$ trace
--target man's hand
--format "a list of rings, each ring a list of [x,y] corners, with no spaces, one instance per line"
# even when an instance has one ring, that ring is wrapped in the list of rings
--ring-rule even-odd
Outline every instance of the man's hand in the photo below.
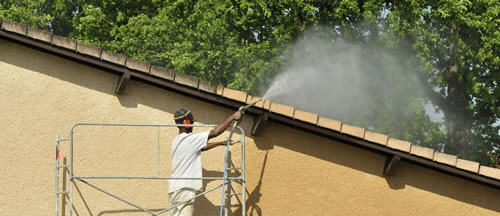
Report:
[[[238,143],[242,143],[241,142],[240,140],[230,140],[230,143],[228,144],[233,145]],[[227,142],[226,140],[225,142]]]
[[[242,111],[237,111],[232,115],[233,119],[233,120],[240,121],[242,119],[243,113]]]
[[[225,131],[227,127],[231,124],[232,121],[241,121],[243,114],[241,111],[237,111],[230,116],[223,122],[218,125],[213,129],[209,132],[208,139],[210,139],[218,136]]]

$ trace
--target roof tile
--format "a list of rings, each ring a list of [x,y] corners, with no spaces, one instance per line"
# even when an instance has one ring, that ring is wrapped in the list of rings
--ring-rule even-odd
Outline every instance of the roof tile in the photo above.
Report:
[[[297,119],[306,122],[316,125],[318,121],[318,115],[314,113],[298,110],[296,109],[294,113],[294,119]]]
[[[151,66],[150,73],[151,75],[163,78],[164,79],[171,80],[173,81],[175,76],[175,72],[174,71],[169,69],[156,66]]]
[[[366,129],[355,126],[344,124],[342,124],[341,131],[343,133],[353,136],[361,138],[364,138],[365,132],[365,130]]]
[[[264,100],[263,104],[263,108],[267,110],[270,110],[271,105],[271,101],[267,100]]]
[[[99,58],[101,57],[102,49],[95,46],[78,43],[77,46],[77,52],[94,57]]]
[[[369,131],[365,131],[365,135],[364,139],[368,141],[386,146],[388,141],[388,136],[384,134],[377,133]]]
[[[500,180],[500,169],[493,168],[485,166],[480,166],[479,170],[479,174],[489,177],[494,178],[498,180]]]
[[[254,105],[256,107],[262,108],[264,104],[264,101],[259,97],[249,95],[248,94],[246,103],[249,104],[250,104],[256,101],[261,100]]]
[[[217,95],[223,95],[223,91],[224,89],[223,85],[219,85],[221,84],[217,85]]]
[[[470,160],[457,159],[457,162],[456,167],[462,169],[475,173],[478,173],[479,171],[479,164],[478,162],[468,161]]]
[[[150,73],[150,69],[151,65],[150,63],[144,62],[129,58],[127,58],[126,63],[125,65],[130,69],[136,70],[142,72],[149,74]]]
[[[270,111],[276,113],[291,117],[293,117],[295,108],[293,107],[281,104],[276,103],[272,103],[270,107]]]
[[[453,166],[456,166],[457,162],[457,156],[455,155],[451,155],[439,152],[435,152],[434,155],[434,161],[435,161],[446,164]]]
[[[177,83],[189,86],[194,88],[198,88],[199,84],[199,80],[200,81],[198,77],[191,76],[177,73],[174,79],[174,82]]]
[[[27,36],[34,39],[47,42],[49,43],[53,42],[52,41],[53,32],[52,34],[51,32],[42,30],[34,29],[29,28],[27,31]]]
[[[390,138],[389,138],[387,146],[394,149],[400,150],[406,152],[410,152],[411,148],[411,143],[406,141]]]
[[[18,33],[16,34],[26,35],[27,33],[27,25],[23,24],[21,24],[13,22],[7,20],[3,20],[2,23],[1,29],[11,32]]]
[[[106,51],[102,51],[101,58],[102,60],[106,61],[120,65],[123,65],[124,67],[127,58],[126,56],[115,53],[110,52]]]
[[[234,89],[224,88],[223,92],[223,96],[231,99],[236,100],[241,102],[246,103],[247,97],[247,93],[241,91],[235,90]]]
[[[216,94],[217,92],[217,85],[215,84],[213,84],[209,82],[202,81],[200,80],[199,84],[199,88],[200,90]]]
[[[75,51],[77,47],[77,42],[74,40],[64,37],[56,35],[55,34],[52,38],[52,44],[57,46],[65,48],[71,50]]]
[[[432,160],[433,160],[434,156],[434,150],[429,148],[424,147],[415,145],[412,145],[411,148],[411,154],[415,155]]]
[[[318,126],[319,126],[333,130],[338,131],[342,130],[341,129],[342,123],[340,121],[328,119],[329,118],[319,117],[318,122]]]

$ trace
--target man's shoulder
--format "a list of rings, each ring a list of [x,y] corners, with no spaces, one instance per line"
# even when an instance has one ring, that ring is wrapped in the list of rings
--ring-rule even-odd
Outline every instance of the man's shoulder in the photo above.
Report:
[[[208,136],[209,131],[204,131],[206,132],[201,132],[193,133],[195,132],[189,133],[181,133],[176,136],[175,139],[186,139],[200,137]]]

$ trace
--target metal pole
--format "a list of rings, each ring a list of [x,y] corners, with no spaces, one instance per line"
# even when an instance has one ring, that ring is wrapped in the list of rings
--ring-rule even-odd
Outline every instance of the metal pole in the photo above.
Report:
[[[157,165],[158,172],[158,176],[160,176],[160,128],[161,127],[157,126],[157,146],[158,150],[157,152],[158,156]]]
[[[199,178],[193,177],[168,177],[148,176],[73,176],[74,179],[150,179],[157,180],[164,179],[185,180],[225,180],[223,179],[232,180],[242,180],[242,177],[226,177],[228,178],[220,177],[203,177]]]
[[[72,194],[73,182],[73,130],[75,126],[71,129],[70,134],[69,140],[70,144],[70,160],[69,164],[70,168],[69,181],[69,216],[72,216],[73,208],[73,198]]]
[[[225,186],[227,187],[226,190],[225,212],[225,216],[228,216],[230,208],[231,192],[231,183],[229,183]],[[226,159],[228,162],[231,161],[231,153],[229,150],[227,153],[227,157]],[[229,176],[229,172],[227,175]],[[226,170],[227,173],[227,168]],[[226,167],[228,168],[230,167]]]
[[[59,198],[59,154],[59,134],[57,134],[56,137],[56,180],[55,184],[56,189],[55,211],[55,215],[58,216],[58,205],[59,201],[58,196]]]
[[[128,204],[142,210],[151,214],[157,216],[157,214],[153,212],[143,208],[135,204],[125,200],[117,196],[105,191],[98,187],[84,180],[80,179],[77,179],[80,181],[94,188],[95,189],[100,191],[112,197]]]
[[[241,144],[242,142],[242,165],[241,163],[242,171],[242,176],[241,174],[242,180],[242,216],[246,216],[246,185],[245,166],[245,134],[244,130],[240,127],[238,127],[241,132],[242,139]]]
[[[221,197],[220,216],[222,216],[223,209],[224,203],[224,192],[226,180],[227,174],[227,169],[228,155],[229,147],[231,140],[233,134],[236,127],[238,123],[236,120],[233,124],[230,134],[228,138],[225,150],[225,157],[224,170],[223,179],[224,177],[222,190]]]

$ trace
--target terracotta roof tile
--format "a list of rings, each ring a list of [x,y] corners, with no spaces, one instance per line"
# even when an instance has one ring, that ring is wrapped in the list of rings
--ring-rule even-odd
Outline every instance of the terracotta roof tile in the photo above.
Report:
[[[75,51],[77,47],[77,43],[76,40],[74,40],[64,37],[56,35],[55,34],[52,38],[52,44],[57,46],[65,48],[71,50]]]
[[[156,66],[151,66],[150,73],[151,75],[159,77],[165,79],[173,81],[175,76],[175,72],[174,71],[169,69]]]
[[[387,146],[394,149],[400,150],[406,152],[410,152],[411,148],[411,143],[406,141],[390,138],[389,138]]]
[[[477,173],[479,172],[479,168],[480,164],[478,162],[468,161],[470,160],[457,159],[457,162],[456,167],[462,169],[475,173]]]
[[[199,80],[200,81],[198,77],[191,76],[177,73],[174,79],[174,82],[180,84],[186,85],[194,88],[198,88],[199,84]]]
[[[433,160],[434,156],[434,150],[429,148],[419,146],[415,145],[412,145],[411,148],[411,154],[415,155],[432,160]]]
[[[247,93],[241,91],[228,88],[224,88],[223,93],[222,95],[227,98],[228,98],[239,101],[245,103],[246,103],[247,97]]]
[[[250,104],[256,101],[260,100],[262,101],[258,102],[253,106],[260,108],[262,108],[264,104],[264,101],[261,100],[262,99],[259,97],[248,95],[247,98],[246,104]]]
[[[291,117],[293,117],[295,108],[293,107],[281,104],[276,103],[272,103],[270,107],[270,111],[276,113]]]
[[[102,49],[91,45],[89,45],[78,43],[77,46],[77,52],[94,57],[100,59],[102,51]]]
[[[125,66],[129,68],[135,70],[143,72],[148,74],[150,73],[150,69],[151,65],[150,63],[144,62],[129,58],[127,58]]]
[[[499,180],[500,180],[500,169],[493,168],[485,166],[480,166],[479,170],[479,174],[492,178]]]
[[[439,163],[447,164],[452,166],[456,166],[457,162],[457,156],[455,155],[451,155],[439,152],[435,152],[434,155],[434,161],[441,162]]]
[[[126,56],[115,53],[110,52],[106,51],[102,51],[101,58],[102,60],[110,62],[116,64],[124,66],[127,58]]]
[[[365,129],[359,127],[346,124],[342,124],[341,131],[342,133],[349,134],[349,135],[364,139],[365,131]]]
[[[263,107],[264,109],[269,110],[270,110],[271,105],[271,101],[267,100],[264,100]]]
[[[386,146],[388,141],[388,136],[383,134],[373,132],[369,131],[365,131],[365,135],[364,139],[368,141],[383,145],[384,146]]]
[[[42,30],[34,29],[29,28],[27,31],[27,36],[31,38],[49,43],[53,42],[52,41],[52,39],[53,33],[46,31]]]
[[[296,109],[294,113],[294,119],[298,119],[298,120],[310,123],[316,125],[318,122],[318,116],[317,114]]]
[[[222,85],[217,85],[217,95],[221,95],[222,97],[223,94],[224,86]]]
[[[340,131],[341,129],[342,123],[340,121],[328,119],[329,118],[319,117],[318,122],[318,126],[326,128],[337,131]]]
[[[23,24],[21,24],[13,22],[7,20],[3,20],[2,23],[1,29],[11,32],[18,33],[16,34],[26,35],[27,33],[27,25]]]
[[[200,80],[199,84],[199,88],[200,90],[216,94],[217,92],[217,85],[215,84],[213,84],[209,82],[202,81]]]

